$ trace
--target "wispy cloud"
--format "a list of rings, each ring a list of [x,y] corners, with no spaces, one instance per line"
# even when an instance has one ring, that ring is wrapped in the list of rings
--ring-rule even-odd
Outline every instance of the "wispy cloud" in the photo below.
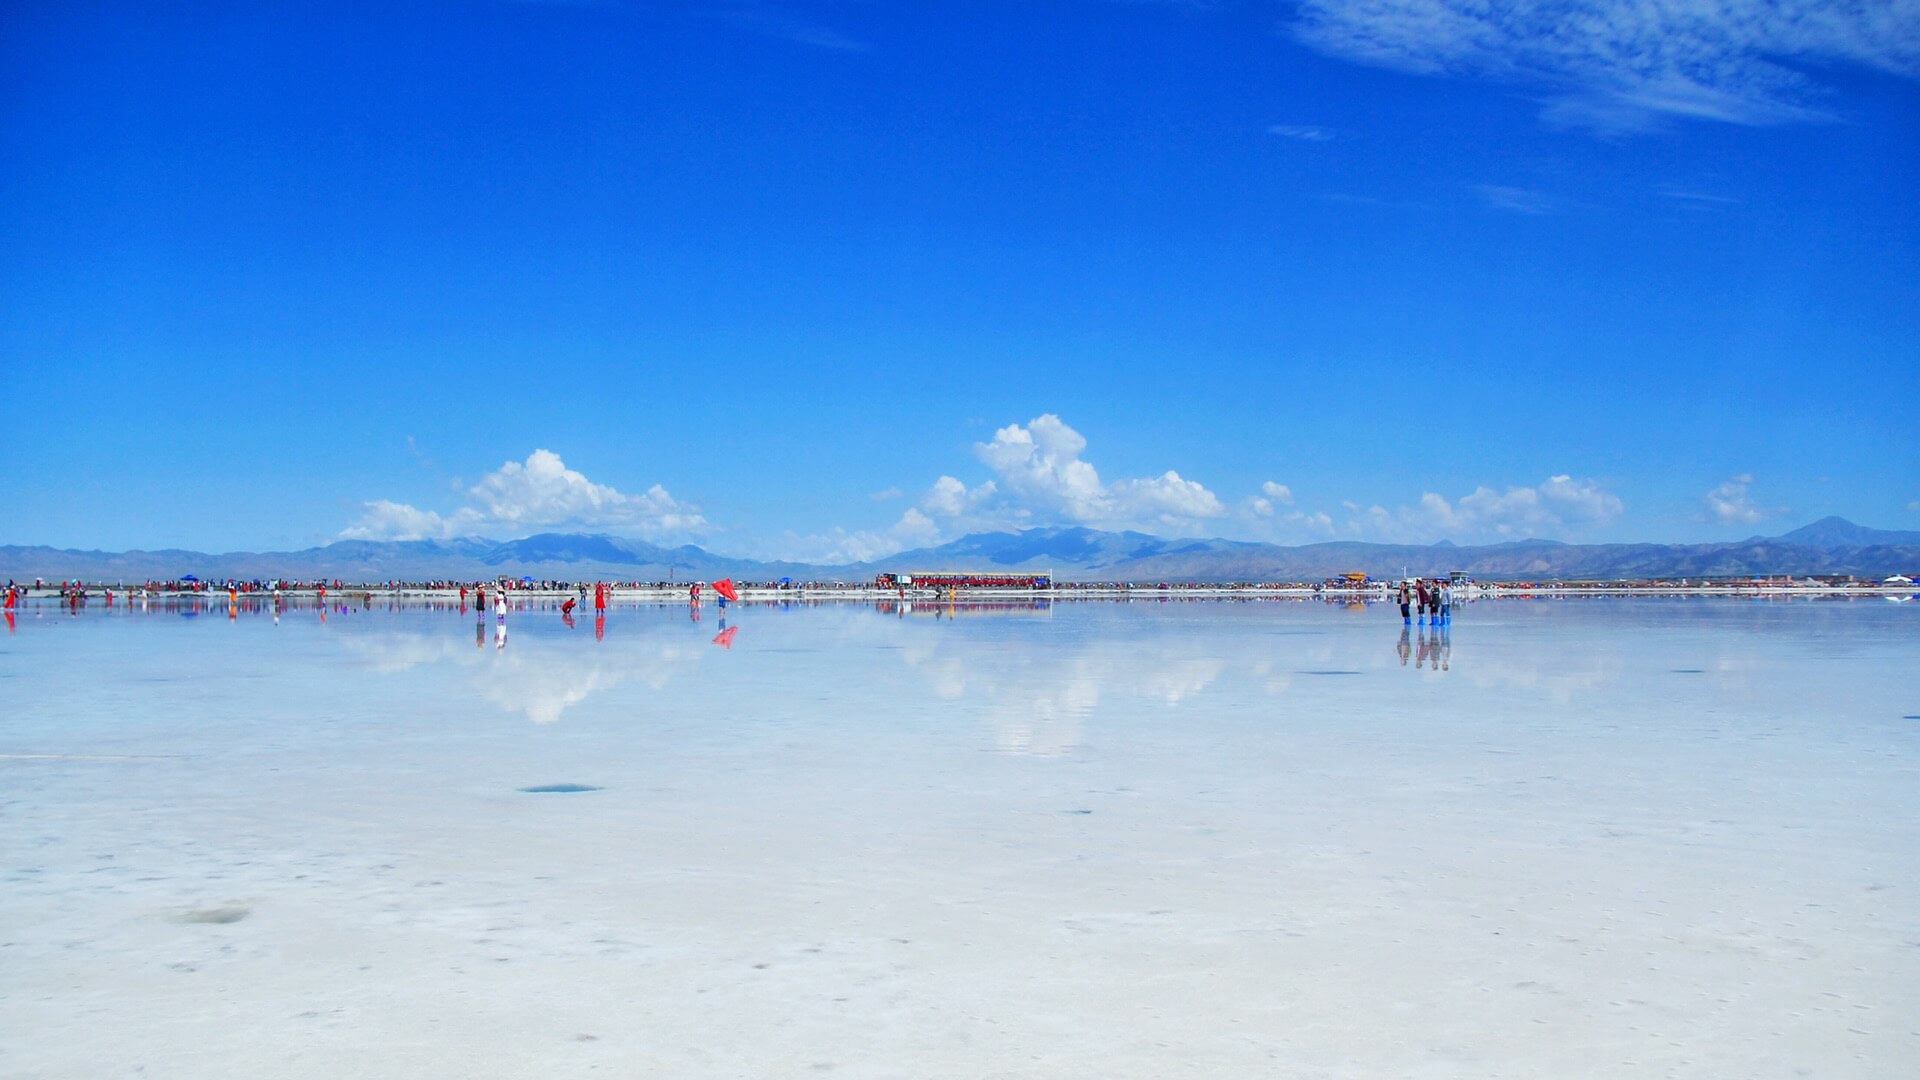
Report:
[[[698,508],[675,499],[660,484],[638,493],[624,493],[608,485],[594,483],[578,471],[567,468],[558,454],[538,448],[523,462],[508,461],[466,490],[466,505],[445,514],[385,499],[363,503],[361,517],[339,534],[347,539],[410,540],[481,534],[524,535],[544,529],[597,529],[651,536],[684,535],[700,531],[707,525]]]
[[[1568,0],[1558,3],[1489,3],[1484,0],[1303,0],[1293,32],[1310,47],[1365,64],[1428,75],[1485,78],[1544,94],[1542,116],[1551,123],[1615,132],[1645,129],[1670,116],[1756,125],[1827,118],[1828,89],[1808,73],[1833,64],[1853,65],[1909,78],[1920,76],[1920,5],[1904,0],[1877,3],[1824,0]]]
[[[1481,198],[1490,208],[1528,215],[1543,215],[1553,211],[1557,204],[1549,195],[1532,190],[1508,185],[1471,185],[1471,190]]]
[[[406,445],[408,452],[422,467],[432,471],[437,471],[438,467],[436,462],[418,446],[414,436],[408,435],[406,439]]]
[[[1774,514],[1779,509],[1760,506],[1748,493],[1755,478],[1750,474],[1740,474],[1729,478],[1712,489],[1703,496],[1702,503],[1709,519],[1720,524],[1754,524]]]
[[[1535,486],[1512,486],[1501,492],[1483,485],[1467,494],[1451,500],[1435,492],[1425,492],[1417,504],[1392,510],[1376,504],[1363,509],[1353,501],[1345,504],[1352,514],[1343,528],[1351,535],[1367,539],[1406,542],[1426,542],[1443,538],[1466,542],[1531,538],[1557,538],[1612,521],[1625,509],[1621,499],[1594,481],[1560,473]]]
[[[1329,141],[1335,138],[1335,133],[1332,129],[1311,125],[1275,124],[1266,129],[1269,134],[1298,141],[1317,142]]]
[[[1656,193],[1661,197],[1675,202],[1681,205],[1697,209],[1716,209],[1740,204],[1742,200],[1735,198],[1669,186],[1658,188]]]
[[[786,5],[741,0],[742,2],[716,4],[708,10],[710,14],[744,31],[812,47],[841,52],[860,53],[873,51],[870,43],[797,13]]]

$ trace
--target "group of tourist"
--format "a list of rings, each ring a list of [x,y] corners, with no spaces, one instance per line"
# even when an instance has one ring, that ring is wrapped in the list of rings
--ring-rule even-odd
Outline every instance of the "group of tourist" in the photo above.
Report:
[[[1408,579],[1400,581],[1397,597],[1404,625],[1413,625],[1415,621],[1414,606],[1418,606],[1418,625],[1442,626],[1450,623],[1453,592],[1451,583],[1443,580]]]

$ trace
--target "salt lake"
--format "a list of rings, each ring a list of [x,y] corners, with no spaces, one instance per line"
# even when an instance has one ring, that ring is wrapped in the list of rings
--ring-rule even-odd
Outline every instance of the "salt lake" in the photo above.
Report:
[[[1450,628],[1403,627],[1396,609],[1292,601],[966,604],[616,605],[601,624],[539,604],[484,619],[449,605],[372,604],[25,607],[0,646],[0,1074],[23,1077],[668,1076],[1909,1077],[1920,1061],[1920,604],[1855,600],[1507,599],[1462,606]]]

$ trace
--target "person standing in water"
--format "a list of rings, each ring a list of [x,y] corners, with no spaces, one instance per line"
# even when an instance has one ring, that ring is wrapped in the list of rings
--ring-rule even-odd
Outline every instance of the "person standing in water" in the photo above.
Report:
[[[1410,625],[1412,621],[1411,612],[1411,598],[1409,586],[1406,580],[1402,578],[1398,590],[1398,601],[1403,620],[1403,626]]]

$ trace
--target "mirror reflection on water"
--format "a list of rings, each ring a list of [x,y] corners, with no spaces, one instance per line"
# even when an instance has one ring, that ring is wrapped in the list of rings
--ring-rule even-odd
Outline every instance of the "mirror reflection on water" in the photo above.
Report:
[[[1747,1074],[1760,1062],[1911,1061],[1920,1006],[1914,892],[1920,889],[1920,703],[1910,678],[1920,605],[1862,601],[1498,600],[1462,606],[1449,626],[1404,625],[1394,608],[1269,600],[1111,603],[616,605],[602,621],[535,604],[495,617],[433,604],[27,606],[0,640],[6,937],[15,1062],[28,1074],[77,1075],[98,1024],[126,1033],[106,1053],[122,1072],[189,1048],[211,1024],[254,1031],[233,1060],[264,1075],[322,1075],[327,1048],[443,1023],[462,1052],[408,1067],[413,1075],[510,1075],[518,1067],[767,1074],[796,1059],[930,1073],[1031,1069],[1032,1053],[1061,1053],[1094,1074],[1125,1075],[1143,1041],[1178,1041],[1199,1076],[1317,1067],[1333,1075],[1399,1075],[1448,1054],[1468,1074],[1589,1075],[1596,1060]],[[1394,1041],[1367,1035],[1383,1011],[1398,1017]]]

